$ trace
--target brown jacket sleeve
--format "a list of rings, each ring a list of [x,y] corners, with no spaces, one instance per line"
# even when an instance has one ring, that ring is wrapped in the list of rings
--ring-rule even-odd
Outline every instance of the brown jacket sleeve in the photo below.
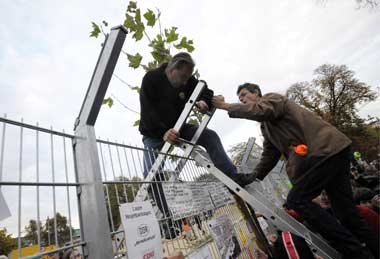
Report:
[[[284,113],[284,98],[278,94],[271,93],[265,95],[261,97],[259,101],[253,103],[241,104],[239,103],[231,104],[228,110],[228,113],[231,118],[243,118],[258,121],[260,122],[277,119],[279,117]]]
[[[263,180],[266,176],[276,165],[281,155],[281,152],[269,141],[264,136],[263,149],[263,151],[259,162],[254,171],[256,175],[259,180]]]

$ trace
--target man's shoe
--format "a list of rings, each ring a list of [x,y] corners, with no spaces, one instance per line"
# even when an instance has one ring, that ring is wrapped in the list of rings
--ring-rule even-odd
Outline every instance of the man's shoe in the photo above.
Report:
[[[250,174],[237,174],[231,177],[231,179],[237,183],[239,185],[244,188],[245,186],[250,184],[256,180],[256,174],[252,173]]]

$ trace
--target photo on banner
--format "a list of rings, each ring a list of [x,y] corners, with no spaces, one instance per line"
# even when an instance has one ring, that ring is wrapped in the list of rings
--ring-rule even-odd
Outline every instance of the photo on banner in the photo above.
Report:
[[[209,225],[214,239],[218,248],[219,254],[220,254],[220,258],[225,259],[233,259],[238,258],[241,252],[241,248],[240,246],[235,232],[231,221],[226,214],[215,219],[209,221]]]

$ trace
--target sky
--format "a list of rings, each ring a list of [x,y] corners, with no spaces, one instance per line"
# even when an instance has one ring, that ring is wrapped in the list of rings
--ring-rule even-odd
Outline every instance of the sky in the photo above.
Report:
[[[355,0],[336,0],[326,1],[308,0],[260,1],[256,0],[226,1],[201,1],[146,0],[137,2],[141,8],[160,9],[162,13],[161,23],[164,29],[176,25],[180,34],[194,40],[195,51],[192,53],[201,76],[215,93],[224,95],[228,101],[237,102],[236,92],[237,85],[246,82],[253,82],[261,85],[263,93],[272,92],[284,93],[289,86],[296,82],[313,80],[313,69],[323,64],[346,65],[355,72],[358,79],[374,87],[380,87],[380,10],[358,9]],[[7,118],[32,124],[38,122],[40,126],[72,133],[75,119],[78,114],[100,51],[102,39],[90,38],[91,21],[99,23],[104,19],[112,26],[122,24],[128,1],[72,0],[63,1],[39,0],[32,1],[20,0],[1,0],[0,5],[0,116],[7,114]],[[136,127],[131,124],[140,117],[116,102],[112,108],[103,105],[95,127],[97,137],[141,146],[141,137]],[[219,134],[226,149],[232,145],[246,140],[250,137],[261,139],[257,122],[238,120],[230,120],[225,112],[217,111],[209,126]],[[106,97],[114,95],[130,108],[139,111],[138,95],[113,76]],[[144,71],[129,69],[126,56],[121,54],[114,74],[132,85],[139,85]],[[148,61],[146,42],[135,42],[128,34],[123,49],[129,53],[141,52]],[[380,99],[360,109],[361,116],[380,116]],[[27,168],[33,165],[26,157],[24,163]],[[147,31],[151,37],[158,31]]]

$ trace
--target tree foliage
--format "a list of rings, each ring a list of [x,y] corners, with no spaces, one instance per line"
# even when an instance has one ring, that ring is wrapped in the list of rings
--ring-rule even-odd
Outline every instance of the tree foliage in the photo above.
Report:
[[[0,255],[6,255],[10,253],[11,251],[17,247],[17,239],[12,237],[10,233],[9,235],[6,228],[2,228],[4,229],[0,229]]]
[[[355,0],[355,1],[357,4],[357,8],[360,9],[364,8],[371,9],[376,9],[379,5],[379,0]],[[328,0],[319,0],[319,2],[324,3],[328,2]]]
[[[123,24],[126,28],[134,41],[134,45],[139,41],[139,46],[144,48],[148,47],[150,51],[150,56],[144,58],[139,52],[135,53],[128,53],[123,51],[127,58],[128,63],[130,68],[137,69],[141,68],[147,71],[156,68],[163,63],[168,61],[172,56],[172,49],[181,50],[185,50],[190,53],[194,51],[194,42],[186,36],[182,36],[177,32],[178,28],[173,26],[166,28],[162,30],[160,21],[161,13],[158,9],[154,11],[150,9],[143,10],[137,6],[137,2],[130,1],[126,9],[125,18]],[[108,22],[104,21],[101,23],[92,22],[92,30],[90,33],[90,37],[98,38],[98,36],[102,34],[106,37],[103,28],[108,26]],[[108,97],[102,102],[110,107],[113,105],[113,101],[111,97]],[[141,87],[126,83],[131,90],[139,92]],[[139,125],[139,120],[134,122],[134,126]],[[197,116],[193,115],[193,119],[197,121]],[[148,43],[147,47],[144,40],[145,38]],[[148,36],[151,32],[154,36]],[[191,123],[195,123],[192,119]]]
[[[25,227],[25,231],[26,233],[24,237],[24,240],[30,244],[35,245],[33,244],[38,244],[38,230],[37,221],[35,220],[30,220],[28,225],[26,226]],[[42,230],[42,226],[40,221],[40,230]]]
[[[377,0],[356,0],[358,7],[359,8],[368,8],[373,9],[378,7],[379,3],[379,1]]]
[[[40,221],[40,226],[41,244],[46,245],[55,244],[55,225],[54,227],[55,218],[47,218],[43,226]],[[57,226],[58,244],[60,246],[64,245],[66,242],[70,241],[70,227],[66,217],[57,212],[56,215]],[[37,224],[36,220],[30,220],[28,225],[25,228],[26,235],[22,239],[30,245],[38,244],[38,231]]]
[[[116,230],[121,223],[119,208],[120,203],[132,202],[139,188],[139,187],[136,183],[129,184],[109,184],[104,187],[104,193],[106,198],[108,215],[109,224],[113,223]],[[129,179],[125,177],[120,176],[114,181],[129,181]],[[132,177],[132,182],[138,182],[142,180],[138,176]],[[112,214],[112,223],[109,215]],[[111,208],[111,214],[110,212],[110,207]]]
[[[290,86],[286,93],[289,99],[312,111],[333,125],[352,139],[364,143],[368,143],[368,138],[372,137],[370,122],[373,118],[369,120],[364,119],[359,116],[359,108],[375,100],[379,96],[372,90],[370,86],[356,78],[354,72],[350,70],[344,65],[337,65],[323,64],[314,71],[315,77],[311,82],[299,82]],[[358,147],[355,142],[353,146]]]

